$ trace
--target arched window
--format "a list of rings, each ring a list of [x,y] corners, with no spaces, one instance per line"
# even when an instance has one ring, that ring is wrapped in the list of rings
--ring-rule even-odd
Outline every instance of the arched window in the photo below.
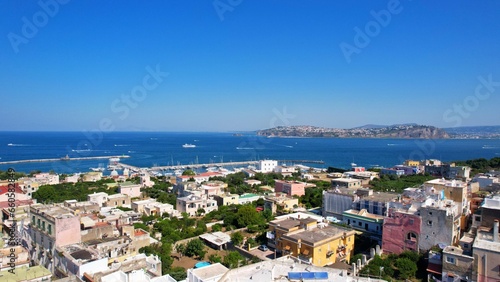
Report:
[[[417,240],[417,234],[413,232],[409,232],[408,234],[407,232],[407,237],[406,239],[410,241],[416,242]]]

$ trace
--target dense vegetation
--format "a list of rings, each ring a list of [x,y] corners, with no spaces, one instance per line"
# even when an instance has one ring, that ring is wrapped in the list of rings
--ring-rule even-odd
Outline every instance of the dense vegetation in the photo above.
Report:
[[[87,195],[94,193],[104,192],[110,195],[118,193],[118,187],[107,188],[109,187],[105,183],[112,183],[116,182],[112,179],[104,179],[99,181],[93,182],[62,183],[53,185],[45,185],[41,186],[37,191],[33,193],[32,198],[38,200],[36,201],[40,203],[57,202],[55,203],[63,202],[67,200],[87,201]]]
[[[8,175],[7,171],[0,171],[0,180],[8,180],[9,178],[9,173]],[[26,176],[25,173],[21,172],[15,172],[14,175],[14,179],[16,179],[16,180],[22,177]]]
[[[312,183],[316,184],[316,187],[310,188],[305,189],[305,194],[299,198],[299,202],[307,208],[320,207],[322,207],[322,203],[323,191],[325,191],[329,189],[331,185],[332,184],[328,181],[315,181]]]
[[[175,208],[176,204],[176,200],[177,198],[175,194],[169,192],[169,188],[173,185],[169,182],[161,182],[155,181],[155,184],[150,188],[145,188],[142,190],[145,196],[153,198],[157,200],[158,202],[172,204]]]
[[[347,170],[341,168],[331,167],[329,166],[327,169],[327,173],[343,173],[347,171]]]
[[[496,157],[489,160],[488,160],[484,158],[475,159],[463,161],[455,161],[456,166],[470,166],[472,171],[472,174],[483,173],[487,172],[491,170],[499,170],[500,168],[500,157]]]
[[[426,279],[424,255],[410,251],[406,251],[398,255],[392,254],[383,257],[376,255],[360,272],[362,276],[379,277],[387,281],[390,281],[396,279],[403,280],[415,278],[422,279]],[[354,262],[358,257],[354,256],[352,261]],[[420,268],[423,271],[417,272]]]
[[[158,255],[162,260],[162,271],[178,278],[185,278],[179,268],[173,268],[171,254],[173,244],[178,241],[198,236],[207,232],[206,223],[210,222],[223,220],[223,226],[229,229],[247,227],[263,234],[267,227],[267,222],[273,218],[270,211],[257,212],[255,208],[258,203],[254,202],[253,204],[241,205],[222,206],[218,209],[207,214],[202,218],[198,219],[189,217],[185,212],[181,218],[171,218],[167,217],[163,218],[156,216],[143,216],[142,222],[155,222],[151,228],[147,225],[143,223],[137,223],[133,226],[137,228],[142,228],[153,233],[161,232],[162,237],[161,246],[153,245],[142,248],[139,251],[143,253]],[[199,239],[195,239],[186,244],[180,244],[176,246],[176,251],[184,255],[191,256],[203,260],[206,253],[205,249],[206,247]],[[223,259],[212,256],[211,260],[218,260],[229,268],[236,267],[245,261],[243,257],[236,252],[230,252]],[[218,225],[219,231],[222,226]],[[242,234],[237,232],[233,234]]]
[[[378,191],[391,192],[402,193],[405,188],[412,187],[416,187],[421,185],[425,182],[434,179],[435,177],[428,175],[424,175],[419,174],[415,175],[401,176],[399,178],[394,175],[384,175],[379,178],[376,178],[369,182],[374,191]]]
[[[226,177],[213,177],[209,180],[216,180],[221,181],[228,184],[227,191],[233,194],[241,195],[245,193],[263,193],[262,189],[249,185],[244,182],[248,177],[242,172],[238,172],[236,173],[227,175]],[[294,177],[284,178],[280,173],[266,173],[268,174],[260,173],[256,173],[254,177],[250,178],[261,181],[263,185],[268,185],[273,187],[275,183],[275,180],[280,180],[287,179],[291,180],[298,179],[298,175],[294,174]]]

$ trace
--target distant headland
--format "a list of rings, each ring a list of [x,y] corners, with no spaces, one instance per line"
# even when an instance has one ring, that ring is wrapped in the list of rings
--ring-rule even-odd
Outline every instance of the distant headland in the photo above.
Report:
[[[379,125],[367,125],[350,129],[328,128],[304,125],[298,126],[280,126],[269,129],[259,130],[255,133],[260,136],[275,137],[307,137],[340,138],[390,138],[413,139],[438,139],[461,138],[465,139],[488,138],[500,138],[500,126],[457,127],[444,129],[426,125],[410,124],[396,124],[391,126]]]

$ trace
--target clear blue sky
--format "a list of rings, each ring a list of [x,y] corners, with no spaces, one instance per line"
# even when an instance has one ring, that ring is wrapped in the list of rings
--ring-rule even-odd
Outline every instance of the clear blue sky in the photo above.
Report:
[[[347,128],[368,124],[418,123],[446,127],[458,125],[498,125],[500,119],[500,1],[399,1],[333,1],[329,0],[301,1],[226,0],[208,1],[181,0],[173,1],[71,1],[44,9],[35,1],[0,1],[0,93],[1,97],[0,130],[96,130],[103,119],[117,130],[209,131],[254,130],[279,125],[310,125]],[[124,95],[139,94],[145,78],[149,86],[146,94],[127,104],[119,100]],[[169,74],[158,85],[148,75],[147,66]],[[363,31],[372,28],[368,43],[358,41],[356,27]],[[392,18],[377,23],[373,13],[383,10]],[[343,44],[357,49],[347,60],[341,48]],[[490,74],[493,81],[489,88],[481,86],[479,75],[487,79]],[[285,108],[289,118],[279,118]],[[461,110],[453,106],[466,104]],[[56,1],[40,0],[45,4]],[[474,92],[479,85],[479,96]]]

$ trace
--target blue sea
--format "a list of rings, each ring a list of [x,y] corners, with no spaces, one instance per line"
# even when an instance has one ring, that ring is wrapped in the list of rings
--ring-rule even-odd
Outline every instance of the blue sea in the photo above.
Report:
[[[320,168],[334,167],[349,168],[352,162],[365,167],[382,166],[386,167],[401,163],[407,159],[426,159],[433,158],[445,161],[500,157],[500,139],[456,139],[438,140],[396,139],[352,139],[330,138],[264,138],[251,133],[234,134],[229,133],[121,132],[101,133],[65,132],[0,132],[0,162],[18,160],[71,157],[127,155],[131,157],[122,159],[122,162],[139,167],[148,167],[160,165],[183,165],[222,162],[273,159],[281,161],[290,160],[322,160],[324,164],[303,164]],[[68,161],[0,165],[0,170],[7,170],[10,166],[17,171],[28,172],[33,170],[52,171],[64,173],[87,172],[92,167],[107,166],[108,162],[105,158],[100,160]],[[194,144],[195,148],[183,148],[182,144]]]

